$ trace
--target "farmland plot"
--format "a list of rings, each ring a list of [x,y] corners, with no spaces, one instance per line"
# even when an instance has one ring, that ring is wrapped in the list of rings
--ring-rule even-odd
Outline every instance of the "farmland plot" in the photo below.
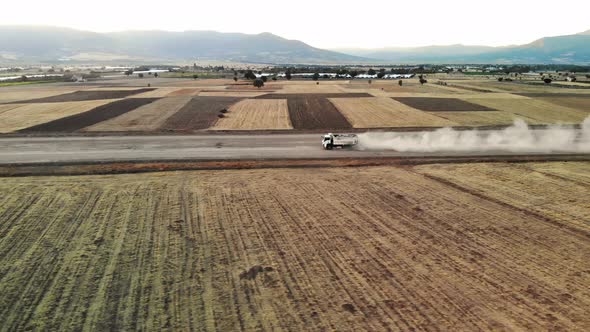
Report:
[[[40,103],[26,104],[0,105],[0,133],[6,133],[21,130],[38,125],[86,112],[97,107],[113,102],[113,100],[99,100],[95,101],[70,102],[60,103]],[[16,106],[11,108],[8,106]]]
[[[77,112],[71,115],[60,118],[23,129],[20,131],[29,132],[73,132],[95,124],[121,115],[142,106],[157,100],[153,98],[127,98],[108,103],[104,103],[98,106],[84,112]],[[63,105],[60,102],[57,106]]]
[[[421,172],[444,179],[473,192],[510,205],[545,216],[555,221],[587,233],[590,229],[590,197],[587,195],[590,189],[590,178],[586,175],[590,173],[590,163],[548,163],[551,168],[544,167],[544,164],[520,164],[450,165],[422,166],[418,168]]]
[[[159,99],[152,103],[147,104],[137,108],[129,112],[108,120],[95,124],[82,130],[87,131],[152,131],[161,127],[167,119],[178,111],[191,100],[190,96],[186,97],[169,97]]]
[[[460,126],[480,126],[503,125],[511,125],[517,117],[511,113],[498,111],[483,111],[459,112],[435,112],[434,114],[439,117],[454,122]]]
[[[376,167],[358,168],[178,172],[105,176],[8,178],[0,182],[0,235],[0,319],[7,330],[244,330],[584,330],[589,324],[590,244],[586,235],[561,226],[582,215],[561,214],[559,223],[423,175],[410,168]],[[577,199],[576,192],[559,191],[559,200]],[[520,180],[522,185],[542,189],[531,176]],[[467,177],[482,176],[475,167],[469,172],[453,172]],[[483,171],[485,181],[494,181],[490,166]],[[418,170],[427,173],[450,166],[438,165]],[[560,186],[573,184],[565,178]],[[544,195],[556,194],[549,187]]]
[[[33,99],[20,102],[18,103],[56,103],[78,101],[100,100],[107,99],[115,99],[124,98],[133,95],[140,94],[144,92],[154,90],[150,88],[143,88],[145,89],[125,90],[84,90],[42,98]]]
[[[330,100],[355,128],[403,127],[428,127],[451,126],[457,124],[453,122],[410,107],[406,105],[389,98],[380,98],[374,97],[372,98],[331,98]]]
[[[18,87],[3,87],[0,91],[0,103],[9,103],[20,102],[34,98],[44,98],[59,95],[66,93],[70,93],[75,91],[75,89],[57,88],[51,88],[29,87],[20,86]]]
[[[577,110],[584,111],[590,114],[590,95],[585,96],[573,97],[575,96],[559,97],[555,96],[547,97],[548,96],[535,98],[555,105],[562,106]]]
[[[531,99],[470,99],[470,102],[478,104],[513,114],[529,123],[534,124],[569,123],[580,123],[588,116],[587,112],[553,104],[541,100]]]
[[[202,89],[194,88],[183,88],[185,89],[180,89],[173,91],[166,95],[166,97],[183,96],[194,96],[198,94],[201,90]]]
[[[145,92],[132,95],[128,96],[131,98],[160,98],[165,97],[170,94],[178,91],[182,89],[175,87],[158,87],[160,88],[151,89],[151,91],[147,91]]]
[[[494,109],[455,98],[440,98],[402,97],[395,97],[394,99],[413,108],[430,112],[471,112],[476,111],[480,112],[489,111],[494,111]]]
[[[228,113],[226,113],[224,118],[219,119],[215,125],[210,129],[217,130],[254,130],[277,129],[293,129],[289,116],[287,101],[283,99],[245,99],[231,106]]]
[[[347,129],[353,127],[347,120],[335,107],[327,98],[308,96],[288,98],[288,109],[291,121],[295,129]]]
[[[229,108],[229,106],[241,100],[241,98],[231,97],[194,97],[183,107],[181,109],[166,120],[160,129],[174,131],[185,131],[206,129],[214,125],[217,120],[221,110]]]

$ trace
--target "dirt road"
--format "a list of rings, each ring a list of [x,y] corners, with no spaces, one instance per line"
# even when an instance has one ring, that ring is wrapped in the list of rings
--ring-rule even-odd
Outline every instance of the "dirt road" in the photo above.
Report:
[[[451,156],[508,155],[517,154],[503,151],[493,152],[444,152],[424,153],[400,152],[389,150],[380,150],[362,151],[350,149],[326,151],[321,148],[321,134],[284,134],[282,135],[232,135],[166,136],[109,136],[87,137],[9,137],[0,139],[0,164],[93,161],[175,160],[182,159],[192,160],[247,159],[303,159],[390,157],[421,156]]]

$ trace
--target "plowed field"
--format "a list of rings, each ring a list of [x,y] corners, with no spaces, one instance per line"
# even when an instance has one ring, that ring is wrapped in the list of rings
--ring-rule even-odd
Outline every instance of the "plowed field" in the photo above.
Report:
[[[84,112],[76,112],[76,114],[64,117],[60,117],[55,120],[47,122],[44,121],[37,125],[26,128],[20,131],[29,132],[72,132],[77,131],[100,122],[114,118],[139,107],[150,103],[158,99],[150,98],[128,98],[101,105],[93,108]],[[46,114],[53,114],[56,112],[49,112]],[[62,104],[57,104],[57,106],[63,107]]]
[[[291,121],[295,129],[347,129],[352,127],[348,121],[335,107],[327,98],[321,97],[306,96],[304,97],[292,97],[287,99],[288,103],[288,109]]]
[[[145,89],[127,90],[86,90],[42,98],[33,99],[17,102],[20,103],[54,103],[78,101],[100,100],[105,99],[118,99],[154,90],[151,88],[143,88]]]
[[[175,131],[186,131],[204,129],[211,127],[217,120],[221,110],[226,109],[231,105],[241,100],[241,98],[231,97],[194,97],[183,107],[177,112],[167,119],[165,123],[162,125],[161,129]]]
[[[252,99],[247,99],[239,102],[231,106],[228,113],[226,113],[224,118],[219,119],[211,129],[216,130],[254,130],[277,129],[293,129],[289,116],[287,101],[278,99],[262,99],[258,100]]]
[[[590,326],[590,259],[587,186],[590,168],[586,162],[551,165],[436,165],[413,168],[384,167],[175,172],[101,176],[4,178],[0,183],[0,319],[5,330],[296,330],[405,330],[553,330],[584,331]],[[539,181],[548,181],[549,186],[539,186]]]
[[[355,128],[405,127],[448,126],[456,125],[453,122],[413,108],[389,98],[371,97],[373,98],[332,98],[330,100]]]
[[[161,127],[167,119],[178,111],[192,99],[189,95],[184,97],[169,97],[159,99],[152,103],[146,104],[131,111],[106,121],[101,122],[84,129],[84,131],[152,131]]]
[[[21,130],[48,122],[57,120],[78,114],[86,112],[100,106],[113,102],[113,100],[100,100],[96,101],[71,102],[61,103],[40,103],[28,104],[0,105],[0,133],[6,133]],[[16,106],[11,108],[7,106]]]

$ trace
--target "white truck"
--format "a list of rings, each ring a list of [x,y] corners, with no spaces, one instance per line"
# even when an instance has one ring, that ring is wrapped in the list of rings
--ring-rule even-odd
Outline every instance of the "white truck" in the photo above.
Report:
[[[322,136],[322,145],[324,149],[329,150],[333,149],[335,147],[339,147],[343,148],[347,147],[351,147],[358,144],[358,139],[357,135],[353,134],[337,134],[329,133]]]

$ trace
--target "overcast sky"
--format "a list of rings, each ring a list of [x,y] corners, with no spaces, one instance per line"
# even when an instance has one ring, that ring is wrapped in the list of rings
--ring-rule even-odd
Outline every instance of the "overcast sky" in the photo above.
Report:
[[[313,46],[324,48],[371,48],[391,46],[415,46],[452,44],[487,45],[495,46],[527,43],[541,37],[578,33],[590,29],[590,22],[587,15],[590,9],[590,0],[565,0],[561,1],[533,0],[470,0],[434,0],[390,1],[366,0],[361,1],[305,0],[286,1],[276,0],[222,0],[198,1],[171,0],[161,1],[109,0],[92,1],[80,0],[5,0],[0,7],[2,11],[0,24],[20,24],[53,25],[100,32],[143,29],[180,31],[187,30],[209,30],[250,33],[270,32],[286,38],[301,40]]]

